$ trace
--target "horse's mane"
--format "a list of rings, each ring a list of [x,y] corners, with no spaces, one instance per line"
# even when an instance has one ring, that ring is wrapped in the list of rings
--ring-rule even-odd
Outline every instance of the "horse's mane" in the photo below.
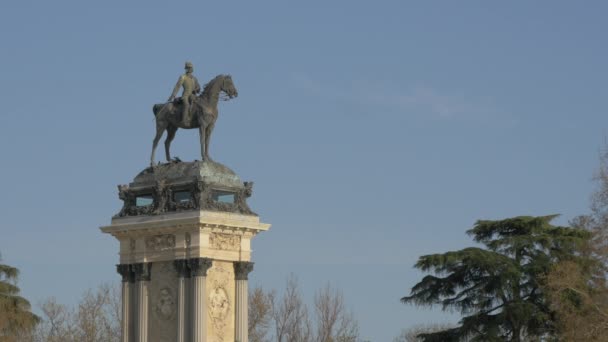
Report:
[[[213,84],[214,84],[221,78],[227,77],[228,75],[221,74],[219,75],[218,75],[203,86],[203,91],[201,94],[202,97],[209,97],[210,95]]]

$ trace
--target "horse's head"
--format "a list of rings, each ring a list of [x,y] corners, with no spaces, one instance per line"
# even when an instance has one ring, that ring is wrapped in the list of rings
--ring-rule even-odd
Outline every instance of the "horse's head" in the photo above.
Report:
[[[234,98],[238,96],[238,92],[236,88],[230,75],[223,76],[223,80],[221,85],[221,89],[230,99]]]
[[[216,101],[221,97],[222,100],[226,100],[231,99],[238,96],[238,93],[230,75],[218,75],[204,86],[203,92],[201,93],[200,98],[209,100],[214,98]],[[227,97],[222,97],[222,91]]]

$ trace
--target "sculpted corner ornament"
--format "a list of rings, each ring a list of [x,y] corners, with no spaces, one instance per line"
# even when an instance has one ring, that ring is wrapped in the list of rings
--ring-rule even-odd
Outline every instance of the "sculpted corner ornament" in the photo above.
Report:
[[[156,134],[154,139],[150,162],[154,167],[155,151],[162,134],[167,131],[165,145],[166,161],[171,162],[170,146],[178,128],[189,129],[199,128],[201,157],[204,161],[211,161],[209,154],[209,143],[211,134],[218,116],[218,102],[222,93],[227,95],[226,100],[238,97],[238,92],[230,75],[219,75],[206,84],[201,94],[196,95],[200,89],[197,79],[192,75],[193,69],[192,63],[186,62],[186,73],[180,77],[167,103],[153,105],[153,111],[156,121]],[[173,101],[180,87],[183,88],[182,97],[176,101]]]
[[[195,203],[199,208],[202,208],[205,204],[203,203],[204,199],[204,197],[208,196],[206,191],[205,190],[205,185],[203,181],[199,179],[198,178],[193,187]]]
[[[154,202],[153,200],[154,212],[155,214],[159,214],[166,211],[167,205],[170,198],[172,198],[170,188],[167,187],[167,182],[163,179],[160,180],[157,180],[156,185],[154,188],[153,196]]]
[[[244,182],[244,186],[245,190],[243,193],[243,197],[246,198],[252,197],[253,189],[254,182]]]
[[[132,208],[136,206],[136,198],[133,192],[129,191],[129,185],[118,185],[118,193],[119,199],[123,201],[123,206],[121,210],[118,215],[119,217],[131,215]]]

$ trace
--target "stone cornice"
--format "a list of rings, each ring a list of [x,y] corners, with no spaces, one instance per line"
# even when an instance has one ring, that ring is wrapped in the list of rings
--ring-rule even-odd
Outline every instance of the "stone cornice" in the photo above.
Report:
[[[203,229],[202,230],[208,229],[214,231],[218,230],[220,231],[224,230],[246,234],[256,235],[259,231],[268,231],[271,225],[259,222],[259,217],[255,216],[227,213],[221,213],[205,211],[190,212],[142,217],[130,217],[113,219],[111,225],[100,227],[102,232],[111,234],[116,237],[139,236],[148,235],[153,230],[155,234],[184,232]]]

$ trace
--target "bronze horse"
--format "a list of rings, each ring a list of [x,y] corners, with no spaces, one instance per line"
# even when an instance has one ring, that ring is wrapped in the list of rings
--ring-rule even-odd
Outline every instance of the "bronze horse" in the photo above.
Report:
[[[209,154],[209,143],[211,134],[218,116],[218,110],[217,106],[222,91],[230,99],[239,96],[230,75],[218,75],[204,86],[203,92],[197,96],[191,106],[190,120],[186,126],[182,121],[182,103],[175,102],[171,102],[164,104],[155,104],[152,109],[156,119],[156,135],[153,141],[153,145],[151,157],[151,165],[154,166],[155,152],[158,143],[164,131],[167,130],[167,136],[165,142],[166,161],[171,162],[170,151],[170,146],[173,139],[178,128],[188,129],[199,128],[200,135],[201,155],[202,160],[207,161],[211,161]]]

